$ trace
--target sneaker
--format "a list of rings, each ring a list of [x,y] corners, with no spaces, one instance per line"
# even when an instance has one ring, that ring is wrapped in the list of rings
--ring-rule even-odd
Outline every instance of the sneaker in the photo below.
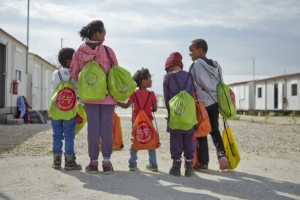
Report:
[[[135,164],[129,164],[128,168],[129,166],[129,171],[136,171],[137,169],[137,165]]]
[[[154,172],[158,172],[158,167],[159,166],[155,165],[148,164],[145,166],[147,170]]]
[[[218,157],[219,165],[220,170],[224,170],[228,169],[228,163],[225,153],[222,151],[218,153]]]
[[[112,173],[114,170],[113,171],[113,167],[111,163],[112,162],[103,162],[102,166],[103,168],[103,173],[107,175]]]
[[[97,166],[95,165],[88,164],[90,165],[86,166],[85,171],[89,173],[94,173],[92,174],[98,173],[98,164]]]
[[[181,170],[180,172],[181,165],[181,161],[175,161],[174,159],[173,164],[170,170],[169,169],[169,174],[173,175],[174,176],[181,176]]]
[[[190,162],[185,162],[185,175],[186,177],[190,177],[194,175],[195,173],[193,168],[193,164],[192,161],[188,161]]]

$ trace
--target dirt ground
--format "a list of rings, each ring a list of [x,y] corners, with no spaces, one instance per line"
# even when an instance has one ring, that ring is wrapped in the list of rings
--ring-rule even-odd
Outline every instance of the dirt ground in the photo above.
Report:
[[[240,151],[241,152],[257,155],[270,155],[277,157],[298,156],[300,152],[300,126],[298,125],[286,124],[286,125],[270,123],[269,124],[253,122],[250,118],[249,121],[239,120],[232,120],[228,121],[229,125],[233,131]],[[32,156],[37,156],[52,155],[52,133],[50,121],[48,121],[48,124],[35,124],[15,126],[4,125],[0,125],[0,158],[15,156],[23,156],[27,155]],[[162,145],[161,145],[160,149],[169,149],[169,135],[165,132],[166,120],[162,117],[158,117],[156,121],[159,132]],[[75,147],[77,154],[85,154],[87,150],[86,131],[86,127],[84,127],[82,131],[76,136]],[[130,117],[121,117],[121,122],[125,147],[124,150],[129,149],[130,143],[130,136],[131,126]],[[223,124],[220,118],[220,131],[223,131]],[[215,150],[210,141],[210,151],[214,152]]]
[[[188,196],[181,196],[181,193],[172,193],[173,190],[160,193],[164,196],[154,197],[156,195],[131,189],[131,193],[121,193],[122,188],[126,188],[126,181],[124,180],[125,185],[117,186],[118,192],[111,188],[101,191],[101,194],[93,193],[89,193],[84,196],[93,199],[100,195],[100,197],[110,197],[113,199],[144,199],[300,199],[300,125],[256,122],[253,120],[230,120],[229,124],[235,136],[241,155],[241,162],[237,169],[232,173],[227,174],[218,171],[217,161],[215,157],[215,148],[209,138],[210,154],[209,173],[197,172],[195,177],[192,179],[195,183],[200,176],[202,181],[200,189],[209,183],[213,189],[201,190],[194,191],[193,186],[178,188],[175,190],[183,192]],[[0,199],[35,199],[29,194],[21,194],[13,190],[13,185],[22,184],[9,181],[4,177],[9,177],[15,172],[8,168],[21,165],[24,160],[32,160],[32,163],[36,162],[35,166],[37,170],[43,170],[48,169],[43,176],[57,176],[57,171],[51,169],[52,156],[52,134],[50,122],[47,124],[35,124],[15,126],[0,125],[0,169],[3,175],[0,179]],[[161,146],[157,151],[159,169],[165,176],[151,175],[147,175],[155,180],[154,186],[158,184],[165,188],[170,187],[167,182],[172,182],[180,185],[181,184],[188,186],[190,182],[183,178],[183,182],[173,181],[173,177],[169,177],[168,173],[171,163],[169,152],[169,134],[165,132],[166,121],[161,112],[156,119],[161,141]],[[127,167],[127,162],[129,155],[131,123],[128,115],[124,114],[121,120],[124,143],[124,149],[118,152],[114,152],[112,156],[112,161],[115,168],[122,172],[122,178],[120,174],[116,175],[121,181],[125,177],[130,176]],[[86,127],[76,136],[75,145],[75,149],[79,162],[84,166],[88,163],[86,133]],[[49,199],[53,198],[62,199],[81,199],[82,195],[67,190],[55,196],[51,194],[41,196],[36,199]],[[234,179],[242,183],[233,185],[227,183],[226,189],[231,189],[234,194],[223,192],[217,193],[223,190],[219,188],[223,179]],[[141,163],[147,163],[147,152],[143,151],[139,153],[139,159]],[[75,185],[82,190],[90,187],[85,187],[92,179],[86,179],[84,185]],[[136,183],[138,188],[145,178],[144,176],[137,178],[140,182]],[[223,124],[220,119],[220,130],[223,131]],[[249,187],[244,193],[241,186]],[[213,180],[217,176],[224,177],[217,180]],[[167,181],[162,180],[162,177],[168,177]],[[159,194],[161,189],[153,190]],[[92,188],[94,192],[101,190]],[[216,181],[221,183],[218,185],[215,184]],[[250,184],[245,182],[252,180]],[[54,181],[52,184],[59,184]],[[38,189],[32,192],[37,193]],[[81,173],[87,174],[83,170]],[[63,185],[70,183],[60,183]],[[141,172],[145,173],[141,168]],[[213,182],[205,182],[205,180]],[[260,183],[264,183],[263,187]],[[106,181],[110,179],[105,178]],[[266,193],[262,192],[264,189]]]

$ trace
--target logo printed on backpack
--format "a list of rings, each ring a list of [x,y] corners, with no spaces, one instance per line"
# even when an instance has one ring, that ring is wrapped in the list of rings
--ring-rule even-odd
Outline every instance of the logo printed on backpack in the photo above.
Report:
[[[58,91],[56,101],[55,99],[55,104],[58,109],[64,111],[68,111],[74,108],[76,104],[76,96],[74,90],[73,90],[69,88],[63,88],[62,90]]]
[[[142,121],[140,122],[139,122],[135,129],[135,135],[136,141],[142,144],[146,144],[151,141],[151,140],[153,137],[153,132],[151,128],[146,122]]]
[[[122,93],[123,94],[127,93],[129,89],[128,83],[127,85],[125,82],[121,82],[121,83],[117,85],[117,88],[118,92]]]
[[[92,86],[94,86],[98,81],[98,76],[93,72],[89,72],[91,73],[86,74],[84,78],[87,85]]]
[[[77,113],[76,114],[76,124],[81,124],[83,121],[82,117]]]
[[[182,116],[185,114],[185,106],[182,104],[177,105],[179,106],[174,106],[173,109],[175,114],[181,117]]]

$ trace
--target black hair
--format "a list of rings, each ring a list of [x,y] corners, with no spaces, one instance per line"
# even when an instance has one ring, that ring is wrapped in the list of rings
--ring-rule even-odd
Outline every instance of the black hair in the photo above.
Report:
[[[196,39],[192,41],[192,44],[196,46],[195,47],[198,49],[201,48],[205,54],[206,54],[208,50],[208,46],[205,40],[203,39]]]
[[[138,87],[140,87],[142,82],[142,80],[146,80],[152,75],[148,72],[150,71],[146,68],[142,68],[142,69],[137,71],[132,78],[137,84]]]
[[[79,34],[82,39],[83,40],[90,39],[94,33],[99,32],[101,32],[105,30],[103,22],[100,20],[95,20],[91,22],[86,26],[82,27],[82,28],[79,32]]]
[[[71,48],[63,48],[59,51],[58,56],[58,60],[60,64],[61,64],[64,68],[68,60],[72,59],[73,53],[74,55],[75,50]]]

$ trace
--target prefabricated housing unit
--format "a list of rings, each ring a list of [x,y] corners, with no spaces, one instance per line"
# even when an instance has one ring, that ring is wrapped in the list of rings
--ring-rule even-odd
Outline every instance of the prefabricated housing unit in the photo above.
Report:
[[[33,53],[28,53],[28,49],[27,46],[0,28],[0,115],[16,114],[17,110],[17,98],[20,96],[25,96],[28,101],[29,106],[38,111],[46,111],[51,97],[52,74],[57,68],[53,65],[38,55]],[[0,116],[0,120],[4,122],[4,118]]]
[[[27,46],[22,43],[18,40],[0,28],[0,114],[15,113],[17,106],[17,100],[18,96],[26,96],[27,71],[26,66],[26,62]],[[14,80],[17,84],[18,94],[13,94],[12,90]]]
[[[235,93],[236,101],[236,107],[238,111],[247,111],[251,110],[260,111],[300,111],[300,90],[299,86],[300,82],[300,73],[293,73],[295,74],[290,74],[272,77],[258,80],[245,82],[235,83],[229,85]]]
[[[37,54],[29,53],[28,60],[28,70],[27,95],[26,95],[29,105],[31,105],[32,109],[40,111],[44,111],[47,110],[48,106],[51,96],[52,78],[52,74],[57,68],[53,65],[38,55]]]

